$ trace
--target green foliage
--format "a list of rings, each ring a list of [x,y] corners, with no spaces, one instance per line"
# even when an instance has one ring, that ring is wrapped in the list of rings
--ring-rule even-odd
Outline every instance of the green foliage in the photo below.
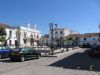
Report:
[[[0,36],[6,36],[6,32],[5,27],[0,27]]]
[[[6,39],[5,38],[7,37],[1,36],[0,37],[0,42],[4,42]]]
[[[72,41],[73,39],[73,37],[69,37],[66,39]]]
[[[0,42],[4,42],[6,40],[6,36],[5,38],[6,35],[6,32],[5,27],[0,27]]]

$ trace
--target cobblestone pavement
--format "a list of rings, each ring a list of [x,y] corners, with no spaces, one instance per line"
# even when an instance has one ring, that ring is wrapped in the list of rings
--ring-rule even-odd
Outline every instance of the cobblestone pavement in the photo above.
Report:
[[[74,68],[70,69],[72,68],[66,68],[66,69],[62,67],[47,66],[49,65],[63,59],[72,55],[76,53],[81,53],[85,51],[85,49],[78,49],[76,50],[75,50],[63,53],[57,54],[57,57],[40,57],[40,59],[36,59],[30,60],[23,62],[10,62],[9,59],[4,59],[0,60],[0,75],[100,75],[100,71],[94,71],[82,70],[72,69]],[[87,60],[88,57],[83,57]]]

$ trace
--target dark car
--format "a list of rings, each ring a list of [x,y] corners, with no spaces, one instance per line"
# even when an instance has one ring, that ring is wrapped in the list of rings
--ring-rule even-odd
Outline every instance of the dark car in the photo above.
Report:
[[[13,61],[21,61],[22,62],[26,60],[27,59],[35,57],[36,57],[38,60],[40,55],[41,55],[37,50],[33,50],[33,48],[20,48],[13,50],[10,54],[10,59]]]
[[[93,46],[88,52],[89,56],[93,57],[100,58],[100,46],[94,46],[96,47]]]
[[[10,53],[12,50],[12,49],[8,47],[0,46],[0,56],[1,60],[3,58],[8,58]]]

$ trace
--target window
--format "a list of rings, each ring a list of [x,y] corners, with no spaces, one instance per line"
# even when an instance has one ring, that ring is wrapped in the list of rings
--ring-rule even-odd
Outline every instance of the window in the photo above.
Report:
[[[28,52],[28,48],[23,48],[22,47],[21,52],[23,52],[27,53]]]
[[[26,32],[24,32],[24,38],[26,38]]]
[[[55,30],[55,34],[58,34],[57,30],[56,32]]]
[[[15,40],[15,46],[18,46],[18,42],[19,41]]]
[[[83,39],[86,40],[86,38]]]
[[[33,35],[31,33],[30,37],[33,38]]]
[[[26,44],[27,40],[28,39],[24,39],[24,44]]]
[[[30,51],[28,52],[31,52],[32,54],[33,50],[32,48],[27,49]]]
[[[64,32],[60,31],[60,35],[61,34]]]
[[[0,46],[0,50],[5,48],[1,47]]]
[[[9,45],[13,44],[11,42],[13,41],[9,40]]]
[[[78,37],[76,37],[76,40],[78,40]]]
[[[92,39],[95,40],[95,38]]]
[[[9,33],[9,36],[12,36],[12,31],[10,29]]]
[[[12,50],[8,47],[4,47],[5,50]]]
[[[37,39],[39,39],[39,35],[37,35]]]

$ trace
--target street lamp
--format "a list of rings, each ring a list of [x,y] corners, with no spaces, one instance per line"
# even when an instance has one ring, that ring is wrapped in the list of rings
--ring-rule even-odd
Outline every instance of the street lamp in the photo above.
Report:
[[[54,55],[54,51],[53,46],[54,45],[53,42],[53,37],[54,25],[55,25],[57,29],[57,24],[53,24],[53,22],[49,24],[50,31],[51,37],[51,46],[50,44],[51,48],[51,52],[53,53],[50,54]]]

